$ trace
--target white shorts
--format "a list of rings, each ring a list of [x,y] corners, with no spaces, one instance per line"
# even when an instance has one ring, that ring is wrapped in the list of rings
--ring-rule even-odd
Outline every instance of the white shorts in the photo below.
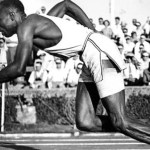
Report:
[[[82,55],[82,59],[84,63],[81,75],[80,74],[79,82],[95,82],[96,85],[100,96],[102,98],[112,95],[119,92],[125,88],[124,86],[124,82],[122,73],[112,61],[108,58],[106,54],[101,51],[98,50],[91,42],[87,42],[86,45],[85,49]],[[104,60],[105,61],[108,62],[113,65],[103,65]]]

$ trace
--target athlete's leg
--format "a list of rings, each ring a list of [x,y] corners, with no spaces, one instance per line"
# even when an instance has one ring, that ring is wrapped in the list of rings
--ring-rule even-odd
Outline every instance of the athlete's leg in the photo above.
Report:
[[[129,118],[131,117],[127,116],[125,108],[125,92],[123,89],[122,91],[107,97],[103,98],[102,97],[102,102],[108,113],[108,115],[110,118],[112,122],[112,123],[116,130],[125,134],[140,141],[145,142],[150,144],[150,129],[149,125],[137,119]]]
[[[108,116],[101,116],[101,117],[96,115],[96,109],[100,99],[99,96],[96,86],[93,82],[79,82],[78,85],[77,89],[76,102],[76,124],[78,129],[85,131],[96,132],[101,131],[105,129],[105,130],[113,130],[110,128],[112,127],[108,127],[108,125],[110,126],[111,122],[110,124],[110,120],[108,120]]]

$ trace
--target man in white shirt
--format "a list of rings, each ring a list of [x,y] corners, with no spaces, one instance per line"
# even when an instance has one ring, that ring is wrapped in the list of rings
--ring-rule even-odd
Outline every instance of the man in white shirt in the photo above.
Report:
[[[46,87],[46,83],[48,76],[48,75],[47,71],[42,69],[42,61],[40,59],[36,59],[38,60],[35,60],[34,67],[34,69],[31,73],[29,77],[28,83],[29,82],[31,88],[44,88]]]
[[[64,68],[63,65],[63,61],[61,59],[57,59],[55,60],[56,66],[57,67],[49,71],[48,80],[48,87],[50,88],[54,87],[52,88],[64,88],[65,86],[66,77],[66,73]]]
[[[98,20],[98,26],[97,24],[96,29],[98,32],[102,32],[100,31],[105,27],[103,23],[103,18],[101,16]]]
[[[144,50],[149,53],[150,53],[150,44],[145,40],[145,36],[143,33],[140,37],[140,38],[139,42],[136,43],[134,51],[136,59],[137,59],[139,62],[141,58],[141,54],[140,45],[143,44],[144,46]]]

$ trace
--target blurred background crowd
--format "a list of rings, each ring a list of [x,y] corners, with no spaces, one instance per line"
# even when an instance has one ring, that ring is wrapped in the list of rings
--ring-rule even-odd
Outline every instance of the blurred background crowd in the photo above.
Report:
[[[123,71],[124,82],[125,86],[146,86],[150,85],[150,19],[148,16],[144,24],[143,24],[135,18],[132,19],[130,23],[123,22],[121,17],[116,16],[114,19],[114,24],[110,24],[110,21],[102,17],[98,18],[98,24],[96,25],[91,17],[90,19],[93,24],[98,32],[106,36],[115,42],[122,57],[127,68]],[[78,79],[82,71],[82,67],[83,63],[80,60],[78,55],[73,57],[66,60],[63,60],[57,57],[51,55],[41,50],[37,50],[37,52],[33,52],[30,60],[29,61],[26,73],[23,77],[20,77],[9,83],[11,87],[22,88],[34,88],[32,89],[47,88],[49,89],[54,88],[66,88],[77,87]],[[1,69],[8,64],[12,62],[15,55],[16,48],[18,43],[16,35],[9,38],[4,37],[0,34],[0,67]],[[34,13],[41,14],[46,14],[46,9],[43,5],[40,10]],[[69,21],[73,21],[69,18],[64,18]]]

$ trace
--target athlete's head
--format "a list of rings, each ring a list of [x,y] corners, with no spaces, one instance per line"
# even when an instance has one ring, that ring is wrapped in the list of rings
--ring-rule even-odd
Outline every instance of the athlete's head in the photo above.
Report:
[[[4,0],[0,2],[0,32],[7,37],[9,37],[16,33],[17,29],[19,23],[21,23],[23,18],[26,16],[24,11],[24,7],[22,3],[18,0]]]

